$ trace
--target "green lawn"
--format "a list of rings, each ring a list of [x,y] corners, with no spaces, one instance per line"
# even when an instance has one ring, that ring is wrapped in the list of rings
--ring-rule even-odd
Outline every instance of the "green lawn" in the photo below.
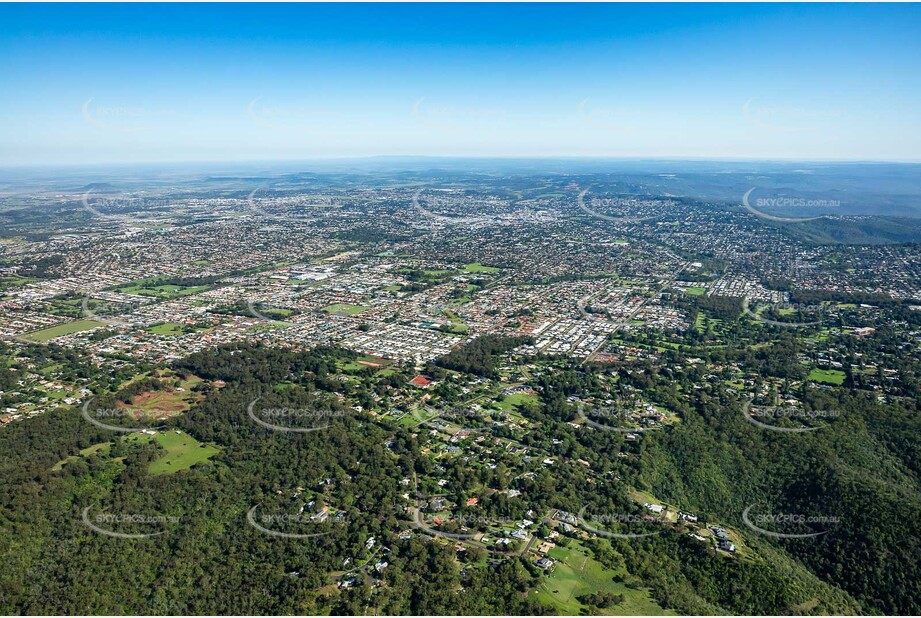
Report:
[[[843,384],[846,375],[843,371],[835,370],[829,370],[813,368],[807,377],[808,380],[835,385],[839,385]]]
[[[723,320],[717,318],[713,318],[704,311],[700,311],[697,315],[694,327],[698,332],[705,332],[709,329],[714,334],[719,334],[724,330],[723,325]]]
[[[703,296],[706,292],[706,288],[700,287],[689,287],[684,289],[685,292],[691,295],[696,296]]]
[[[147,329],[150,333],[163,336],[176,336],[183,333],[183,328],[181,324],[171,323],[165,323],[152,326]]]
[[[72,455],[54,465],[51,469],[53,471],[58,471],[62,469],[64,465],[78,460],[83,457],[88,457],[94,454],[105,454],[111,446],[111,442],[102,442],[80,450],[78,455]]]
[[[368,307],[364,306],[340,303],[327,306],[323,310],[326,312],[331,314],[350,315],[356,315],[368,309]]]
[[[151,463],[149,469],[150,474],[157,475],[172,473],[188,469],[197,464],[206,461],[220,451],[217,447],[209,445],[203,445],[186,433],[178,433],[172,429],[155,434],[154,439],[167,451],[164,455]]]
[[[22,338],[32,342],[45,342],[58,337],[92,329],[105,324],[102,322],[91,320],[76,320],[71,322],[66,323],[23,335]]]
[[[417,425],[433,417],[436,413],[431,412],[423,406],[418,406],[414,412],[409,412],[398,421],[398,424],[405,427]]]
[[[624,595],[624,602],[598,611],[600,615],[663,615],[674,614],[663,609],[651,598],[648,589],[631,589],[621,582],[615,582],[613,578],[619,573],[608,569],[579,549],[578,544],[565,548],[559,547],[551,551],[551,557],[556,560],[555,568],[549,576],[542,577],[536,593],[537,600],[546,605],[555,613],[567,615],[593,614],[593,608],[587,607],[578,601],[576,597],[591,593],[608,593]]]
[[[498,268],[485,266],[479,263],[473,263],[471,264],[467,264],[463,272],[470,273],[496,273],[501,270]]]
[[[212,330],[213,329],[197,326],[199,327],[192,327],[187,329],[186,325],[175,323],[166,322],[166,323],[157,324],[153,325],[147,329],[150,333],[162,336],[178,336],[190,332],[203,332]]]
[[[468,330],[466,323],[455,313],[449,310],[445,310],[441,313],[451,322],[451,326],[448,332],[455,334],[465,334]]]
[[[26,284],[38,281],[38,279],[13,276],[4,276],[0,278],[0,289],[6,289],[22,287]]]
[[[505,396],[504,399],[496,404],[501,410],[510,413],[515,413],[518,407],[526,402],[537,402],[537,396],[525,393],[516,393],[516,394]]]
[[[189,469],[196,464],[206,461],[221,450],[218,447],[202,444],[186,433],[179,433],[171,429],[152,435],[139,432],[127,435],[123,439],[130,443],[148,443],[155,440],[166,452],[160,457],[151,463],[148,470],[151,475],[163,475]],[[107,456],[112,442],[102,442],[81,450],[78,455],[69,456],[52,467],[53,472],[59,470],[65,465],[76,460],[94,455]]]
[[[152,296],[167,299],[195,294],[209,290],[212,286],[208,285],[188,286],[170,285],[158,285],[155,280],[143,280],[119,288],[118,291],[122,293],[146,296]]]
[[[391,361],[377,357],[368,355],[359,355],[356,359],[347,361],[343,360],[337,361],[337,367],[342,371],[352,373],[367,369],[378,370],[378,374],[386,366],[391,364]],[[391,369],[390,373],[394,373]]]
[[[804,337],[803,340],[805,341],[820,342],[825,341],[828,339],[831,332],[828,328],[823,328],[817,333],[808,337]]]

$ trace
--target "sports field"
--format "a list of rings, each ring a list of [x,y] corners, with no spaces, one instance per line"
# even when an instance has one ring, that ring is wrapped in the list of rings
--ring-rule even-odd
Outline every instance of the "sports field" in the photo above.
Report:
[[[323,309],[326,312],[331,314],[350,315],[356,315],[368,309],[368,307],[364,306],[341,303],[337,303],[328,306]]]
[[[464,272],[469,273],[495,273],[499,272],[499,268],[485,266],[479,263],[474,263],[466,265]]]
[[[40,343],[45,342],[58,337],[92,329],[105,324],[102,322],[91,320],[76,320],[68,323],[61,324],[41,330],[22,335],[22,338],[32,342]]]

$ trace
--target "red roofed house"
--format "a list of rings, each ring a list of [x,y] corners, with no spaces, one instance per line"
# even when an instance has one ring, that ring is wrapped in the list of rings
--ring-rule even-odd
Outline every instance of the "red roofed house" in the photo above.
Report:
[[[419,375],[409,381],[409,384],[422,388],[426,388],[431,384],[430,380],[421,375]]]

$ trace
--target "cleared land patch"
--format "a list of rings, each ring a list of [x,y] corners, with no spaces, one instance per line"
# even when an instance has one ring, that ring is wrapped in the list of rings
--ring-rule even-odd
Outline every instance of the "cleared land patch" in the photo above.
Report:
[[[830,369],[823,369],[813,368],[806,379],[810,380],[835,385],[842,385],[846,376],[846,374],[842,371]]]
[[[55,338],[92,329],[101,326],[106,325],[102,322],[91,320],[76,320],[71,322],[65,323],[30,333],[22,335],[22,338],[32,342],[40,343],[49,341]]]

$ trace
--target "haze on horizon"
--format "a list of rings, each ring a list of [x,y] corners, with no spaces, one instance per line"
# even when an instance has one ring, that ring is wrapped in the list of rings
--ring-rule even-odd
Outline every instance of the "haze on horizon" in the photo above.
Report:
[[[921,14],[917,5],[430,5],[133,5],[102,5],[0,6],[0,162],[3,166],[206,161],[270,161],[383,156],[479,157],[596,157],[917,161],[921,140],[921,86],[916,58],[921,57]]]

